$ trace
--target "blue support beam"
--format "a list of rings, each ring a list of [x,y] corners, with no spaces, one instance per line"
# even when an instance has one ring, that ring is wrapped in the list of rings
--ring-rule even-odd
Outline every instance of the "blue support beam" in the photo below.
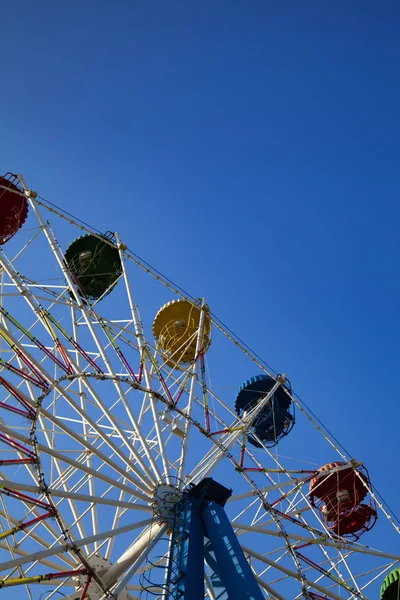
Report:
[[[175,516],[171,538],[171,544],[168,562],[168,571],[166,593],[164,597],[168,600],[204,600],[204,566],[206,562],[211,573],[210,578],[217,600],[264,600],[264,596],[246,559],[223,507],[233,491],[208,478],[187,490],[182,501],[175,507]]]
[[[231,525],[222,506],[210,500],[203,507],[202,516],[209,542],[205,545],[205,557],[208,564],[213,573],[211,579],[219,600],[264,600],[264,596],[261,591],[252,571],[246,559]],[[221,586],[219,590],[215,589],[218,584]]]
[[[216,558],[209,540],[205,545],[205,560],[207,564],[208,568],[208,573],[209,577],[216,600],[229,600],[228,594],[224,584],[221,577],[220,572]]]
[[[171,545],[168,569],[168,582],[167,587],[169,595],[166,597],[172,600],[204,600],[205,589],[204,584],[204,527],[201,514],[201,501],[197,499],[193,500],[188,497],[176,512]]]

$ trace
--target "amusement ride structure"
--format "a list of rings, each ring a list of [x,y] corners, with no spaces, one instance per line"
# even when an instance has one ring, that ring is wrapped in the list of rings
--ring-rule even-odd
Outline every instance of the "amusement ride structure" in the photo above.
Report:
[[[275,373],[214,316],[205,300],[191,297],[131,251],[114,232],[100,232],[58,208],[28,188],[22,176],[9,173],[0,178],[0,516],[0,597],[33,600],[64,598],[71,600],[154,600],[369,599],[395,600],[400,598],[400,550],[397,554],[399,524],[375,490],[363,462],[348,455],[292,390],[288,375]]]

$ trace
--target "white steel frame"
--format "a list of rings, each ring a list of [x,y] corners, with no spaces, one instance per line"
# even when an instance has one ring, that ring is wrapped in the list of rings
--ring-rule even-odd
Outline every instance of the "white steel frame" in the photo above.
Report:
[[[287,467],[277,454],[264,446],[262,458],[250,445],[245,447],[245,459],[257,472],[257,480],[239,459],[243,438],[278,387],[285,386],[285,376],[276,376],[211,314],[212,325],[256,366],[275,380],[274,386],[250,412],[241,417],[209,387],[211,418],[223,433],[214,436],[198,418],[196,410],[204,407],[197,360],[182,370],[168,368],[154,340],[146,338],[138,306],[134,302],[128,267],[135,265],[166,286],[174,295],[200,305],[127,249],[115,233],[121,263],[128,315],[102,316],[100,303],[86,304],[80,294],[49,221],[41,215],[44,209],[71,226],[102,239],[99,234],[36,196],[18,176],[39,227],[13,258],[8,258],[7,247],[0,251],[1,281],[1,307],[23,302],[31,319],[22,324],[55,356],[62,356],[47,315],[64,311],[70,320],[68,332],[76,344],[66,350],[71,372],[67,373],[0,314],[1,356],[21,371],[20,381],[15,374],[11,378],[21,400],[35,415],[31,425],[0,419],[1,454],[21,461],[29,450],[36,462],[22,464],[12,477],[4,466],[0,471],[0,585],[19,585],[29,599],[36,584],[52,587],[47,598],[55,598],[61,589],[72,598],[78,593],[91,600],[122,597],[132,600],[140,589],[140,575],[152,569],[147,560],[159,546],[166,557],[170,527],[154,511],[154,489],[161,482],[181,489],[219,472],[221,462],[241,481],[245,491],[235,492],[226,505],[235,529],[254,572],[266,598],[288,598],[286,590],[297,588],[295,598],[310,598],[313,590],[331,599],[367,598],[368,587],[400,562],[399,555],[333,537],[307,495],[311,475]],[[34,282],[34,273],[22,274],[17,268],[22,256],[36,244],[41,234],[47,240],[49,255],[53,256],[66,285]],[[349,459],[293,394],[291,399],[304,418],[323,436],[344,465],[333,472],[361,464]],[[124,344],[142,367],[142,380],[118,367],[116,344]],[[352,563],[358,555],[378,561],[367,573],[354,573]],[[395,532],[400,533],[398,525],[371,489],[367,490]],[[185,472],[189,459],[196,455],[194,437],[203,439],[208,449]],[[201,352],[206,304],[202,301],[195,356]],[[29,363],[46,389],[39,390],[36,381],[23,379]],[[18,534],[7,531],[30,519],[40,519]],[[305,564],[298,551],[300,545],[311,549],[313,558]],[[40,502],[50,506],[53,520],[40,518],[43,512]],[[209,577],[205,575],[206,598],[215,599]],[[85,356],[102,365],[102,372],[93,372]],[[103,556],[106,568],[92,567],[98,556]],[[0,363],[0,377],[10,377],[6,364]],[[50,569],[53,579],[33,580]],[[4,391],[2,402],[10,402],[12,394]],[[4,490],[11,490],[24,496],[10,497]],[[280,497],[279,511],[270,499]],[[113,511],[111,520],[102,518],[109,509]],[[266,538],[269,550],[259,552]],[[157,597],[163,598],[163,580]],[[135,530],[139,534],[134,541],[130,536]],[[106,329],[113,341],[103,337]],[[73,573],[84,569],[85,575]]]

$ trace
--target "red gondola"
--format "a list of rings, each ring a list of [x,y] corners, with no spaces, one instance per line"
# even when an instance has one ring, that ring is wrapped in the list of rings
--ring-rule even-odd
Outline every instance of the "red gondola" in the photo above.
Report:
[[[0,175],[0,245],[4,244],[16,234],[27,218],[28,212],[28,203],[20,188],[18,188],[16,184],[18,181],[16,176],[8,172],[4,177]]]
[[[368,504],[362,502],[366,497],[371,486],[367,470],[363,467],[357,467],[341,462],[336,462],[325,465],[319,469],[317,475],[310,481],[310,501],[320,512],[329,529],[336,535],[357,539],[365,532],[371,529],[375,523],[377,517],[376,506],[373,500]]]

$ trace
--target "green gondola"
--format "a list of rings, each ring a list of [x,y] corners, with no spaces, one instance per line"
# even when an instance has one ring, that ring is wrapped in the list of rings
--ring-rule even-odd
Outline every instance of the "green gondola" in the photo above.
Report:
[[[68,267],[74,278],[78,286],[81,295],[90,299],[95,300],[108,293],[112,290],[116,283],[122,272],[122,267],[118,249],[108,242],[114,242],[113,235],[108,232],[102,236],[104,240],[94,235],[89,234],[81,236],[73,241],[67,249],[65,253],[65,257]]]
[[[400,569],[394,569],[387,575],[383,582],[381,586],[380,595],[381,600],[400,600]]]

